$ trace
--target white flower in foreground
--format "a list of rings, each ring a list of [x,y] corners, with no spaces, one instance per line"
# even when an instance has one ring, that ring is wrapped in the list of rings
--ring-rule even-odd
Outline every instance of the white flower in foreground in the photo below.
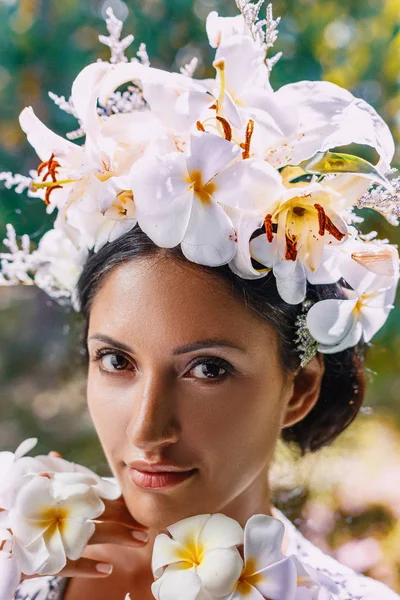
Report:
[[[9,512],[9,523],[14,535],[15,544],[14,552],[22,572],[28,575],[36,574],[43,575],[56,574],[64,568],[67,559],[76,560],[81,556],[90,538],[96,529],[92,520],[100,516],[105,509],[105,505],[93,489],[92,485],[86,482],[87,476],[81,473],[57,473],[50,477],[43,475],[35,475],[23,486],[16,497],[15,504]]]
[[[248,597],[254,600],[261,600],[265,598],[272,600],[293,600],[297,585],[297,572],[295,563],[292,557],[287,558],[282,554],[281,549],[284,532],[284,525],[277,519],[264,515],[255,515],[247,521],[244,532],[244,552],[245,564],[234,592],[228,600],[241,600]]]
[[[156,580],[152,586],[152,593],[157,600],[197,600],[216,597],[220,598],[228,596],[232,593],[242,570],[243,562],[236,546],[243,543],[243,530],[237,522],[222,514],[192,516],[168,527],[171,538],[166,534],[159,534],[155,541],[152,560],[152,570]]]
[[[332,579],[309,565],[301,562],[296,556],[292,556],[297,572],[297,583],[298,587],[295,595],[294,600],[334,600],[334,598],[340,591],[338,587]]]
[[[135,199],[139,224],[144,231],[159,247],[173,247],[180,244],[185,257],[196,263],[218,266],[229,262],[235,255],[237,242],[235,229],[222,205],[226,205],[243,210],[255,210],[261,213],[266,210],[271,198],[276,198],[282,185],[279,173],[264,162],[249,160],[237,162],[240,147],[218,136],[206,133],[199,133],[192,136],[185,153],[177,152],[154,158],[146,157],[136,163],[133,168],[131,185]]]
[[[360,269],[354,269],[357,291],[345,289],[347,299],[329,299],[318,302],[312,306],[307,315],[307,326],[313,338],[319,343],[318,351],[327,354],[340,352],[359,343],[362,337],[367,344],[377,332],[385,323],[392,308],[396,293],[398,282],[398,275],[393,278],[381,276],[366,270],[366,276],[360,279],[358,276]],[[347,273],[347,282],[352,285],[351,274]]]
[[[20,582],[21,574],[17,559],[13,554],[13,536],[8,530],[0,527],[0,600],[13,600],[17,588]]]
[[[105,499],[117,499],[121,494],[121,490],[115,482],[99,476],[88,468],[61,458],[47,455],[40,455],[33,457],[23,456],[37,444],[37,438],[31,438],[22,442],[15,453],[5,452],[0,452],[0,508],[10,510],[15,504],[16,498],[23,486],[33,477],[39,474],[51,478],[56,474],[67,479],[70,484],[75,476],[78,483],[82,482],[84,476],[84,483],[91,486],[97,495]],[[0,512],[0,520],[3,513]]]

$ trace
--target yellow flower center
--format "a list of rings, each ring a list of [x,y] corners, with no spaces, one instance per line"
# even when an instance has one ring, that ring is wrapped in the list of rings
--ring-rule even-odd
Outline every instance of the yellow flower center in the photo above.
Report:
[[[44,537],[47,538],[51,538],[54,534],[57,529],[59,530],[61,534],[65,531],[70,512],[67,507],[62,507],[54,506],[56,507],[51,507],[43,511],[39,516],[37,520],[38,527],[47,527]]]
[[[199,170],[195,170],[190,173],[189,178],[189,182],[194,191],[194,192],[203,204],[207,204],[211,203],[213,195],[216,189],[215,183],[211,181],[205,184],[204,185],[203,178],[203,173]]]
[[[202,560],[202,556],[204,552],[204,548],[201,544],[197,544],[195,538],[191,538],[187,540],[182,548],[178,550],[178,556],[179,560],[185,563],[189,563],[187,568],[196,567],[200,565]]]
[[[262,581],[263,577],[261,574],[256,574],[257,566],[256,560],[253,558],[249,558],[246,562],[243,569],[242,573],[236,585],[236,589],[241,595],[246,596],[251,594],[253,588]]]

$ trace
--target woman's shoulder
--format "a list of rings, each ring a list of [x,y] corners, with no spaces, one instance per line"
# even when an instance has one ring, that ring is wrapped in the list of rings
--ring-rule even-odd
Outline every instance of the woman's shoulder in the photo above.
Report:
[[[26,580],[19,585],[15,595],[14,600],[62,600],[64,591],[68,582],[67,578],[52,576],[43,577]]]
[[[287,554],[294,554],[305,564],[309,565],[334,581],[340,590],[339,600],[400,600],[400,596],[384,584],[354,571],[323,552],[304,537],[288,518],[283,515],[280,511],[276,511],[283,522],[288,536],[288,543]]]

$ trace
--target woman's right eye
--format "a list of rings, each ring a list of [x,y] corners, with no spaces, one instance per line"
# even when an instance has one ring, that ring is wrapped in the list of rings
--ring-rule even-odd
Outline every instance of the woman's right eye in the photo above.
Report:
[[[122,354],[115,352],[97,350],[94,357],[94,362],[99,362],[101,370],[109,372],[123,371],[128,369],[130,365],[130,361]]]

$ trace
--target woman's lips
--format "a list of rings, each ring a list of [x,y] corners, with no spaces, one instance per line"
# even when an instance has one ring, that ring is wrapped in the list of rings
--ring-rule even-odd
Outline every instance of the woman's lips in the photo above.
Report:
[[[143,471],[139,469],[130,467],[128,472],[133,483],[137,486],[144,489],[157,489],[171,487],[184,481],[193,476],[197,469],[193,469],[186,471],[159,471],[155,472]]]

